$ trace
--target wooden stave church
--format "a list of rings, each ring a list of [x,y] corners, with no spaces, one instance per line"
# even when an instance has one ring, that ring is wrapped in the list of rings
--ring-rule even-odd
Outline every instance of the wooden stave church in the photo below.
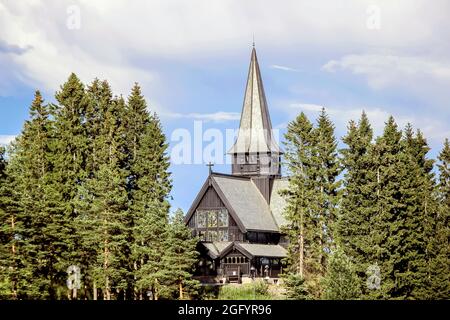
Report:
[[[273,137],[271,122],[255,47],[253,46],[238,134],[235,144],[228,152],[232,160],[232,174],[215,173],[210,168],[209,175],[187,213],[185,219],[186,224],[192,229],[193,234],[200,237],[198,248],[200,255],[195,276],[203,282],[240,282],[244,279],[263,277],[267,279],[277,281],[284,265],[283,260],[286,256],[287,238],[281,231],[286,222],[282,214],[287,201],[280,194],[280,190],[288,188],[288,180],[281,175],[281,157],[283,153]]]

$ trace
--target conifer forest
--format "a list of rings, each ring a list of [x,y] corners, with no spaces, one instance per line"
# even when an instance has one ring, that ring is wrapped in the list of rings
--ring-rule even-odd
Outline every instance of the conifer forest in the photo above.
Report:
[[[46,102],[38,90],[30,103],[28,119],[13,142],[0,148],[0,299],[123,300],[204,299],[204,289],[194,275],[197,264],[197,241],[184,221],[185,212],[172,208],[170,194],[174,177],[170,171],[169,144],[158,115],[150,109],[137,83],[127,97],[116,96],[107,81],[95,79],[91,84],[85,84],[73,73],[55,94],[55,103]],[[400,128],[393,117],[386,118],[382,135],[376,136],[366,113],[349,122],[344,137],[336,137],[333,120],[324,107],[314,120],[301,113],[290,121],[283,139],[283,165],[289,184],[280,194],[288,200],[284,213],[287,223],[283,231],[289,239],[283,273],[283,299],[416,299],[421,300],[448,299],[450,295],[450,243],[449,223],[450,207],[450,140],[444,140],[435,160],[429,156],[430,148],[422,131],[412,124]]]

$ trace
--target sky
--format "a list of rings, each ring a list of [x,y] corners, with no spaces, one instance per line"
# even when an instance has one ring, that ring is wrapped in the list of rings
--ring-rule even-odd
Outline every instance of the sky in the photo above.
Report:
[[[179,142],[181,132],[190,134],[194,145],[208,146],[208,136],[202,136],[208,129],[221,132],[238,127],[253,39],[256,47],[273,127],[283,133],[288,122],[303,110],[313,121],[323,106],[336,126],[336,137],[344,136],[349,119],[357,120],[364,109],[368,115],[376,134],[380,134],[389,115],[393,115],[401,128],[409,122],[423,131],[431,147],[430,157],[436,157],[445,137],[450,136],[450,2],[443,0],[346,0],[324,1],[280,0],[276,1],[248,0],[153,0],[149,1],[101,0],[0,0],[0,144],[6,144],[21,132],[35,90],[39,89],[47,102],[53,102],[55,93],[71,72],[75,72],[86,85],[96,78],[109,80],[115,94],[127,97],[133,84],[137,81],[141,86],[150,110],[159,115],[170,145],[169,155]],[[207,158],[202,158],[194,164],[180,164],[173,161],[170,168],[173,180],[172,207],[187,210],[208,175]],[[216,160],[214,171],[229,173],[231,167]]]

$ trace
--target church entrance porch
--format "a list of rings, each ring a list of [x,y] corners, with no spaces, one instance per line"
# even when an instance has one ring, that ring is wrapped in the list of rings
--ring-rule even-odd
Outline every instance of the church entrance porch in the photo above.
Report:
[[[215,275],[218,282],[227,283],[242,283],[242,278],[249,279],[262,278],[269,279],[278,278],[283,270],[283,264],[282,260],[286,255],[286,250],[279,245],[256,244],[240,242],[217,243],[211,242],[201,243],[204,258],[200,261],[210,260],[207,264],[209,268],[201,268],[197,269],[199,272],[198,276],[207,276]]]

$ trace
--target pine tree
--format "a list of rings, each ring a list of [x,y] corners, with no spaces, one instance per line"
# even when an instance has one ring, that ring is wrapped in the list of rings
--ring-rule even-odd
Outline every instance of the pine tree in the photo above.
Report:
[[[359,298],[361,293],[360,286],[360,282],[353,265],[350,260],[341,249],[338,249],[332,253],[327,266],[327,273],[323,280],[324,280],[324,298],[330,300],[350,300]]]
[[[340,246],[347,256],[352,259],[354,266],[360,281],[360,287],[364,289],[363,283],[366,281],[366,273],[372,253],[371,230],[372,226],[371,221],[375,202],[373,190],[370,183],[374,168],[371,155],[369,153],[372,146],[372,142],[373,132],[366,114],[363,112],[357,125],[353,120],[349,122],[347,135],[343,137],[343,141],[347,146],[347,148],[340,150],[342,157],[342,162],[345,170],[344,179],[344,186],[337,229],[338,239]]]
[[[179,209],[175,212],[168,229],[168,235],[166,243],[166,250],[162,260],[164,268],[164,280],[168,285],[168,297],[172,296],[171,291],[178,292],[178,299],[185,299],[185,290],[191,294],[195,294],[198,289],[198,281],[192,279],[192,272],[197,259],[198,252],[196,250],[196,246],[198,242],[198,238],[192,236],[191,230],[185,224],[183,210]]]

